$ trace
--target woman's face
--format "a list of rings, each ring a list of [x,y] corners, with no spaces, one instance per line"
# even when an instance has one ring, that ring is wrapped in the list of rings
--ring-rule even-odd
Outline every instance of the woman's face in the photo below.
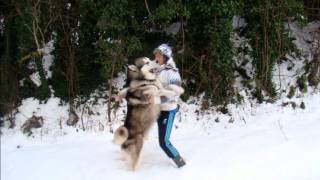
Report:
[[[161,65],[165,64],[165,59],[163,55],[161,53],[157,52],[153,55],[155,55],[155,59],[158,64]]]

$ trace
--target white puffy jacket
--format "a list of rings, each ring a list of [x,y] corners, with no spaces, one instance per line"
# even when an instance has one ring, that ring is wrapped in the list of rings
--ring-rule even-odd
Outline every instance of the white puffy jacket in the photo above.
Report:
[[[181,78],[178,70],[172,58],[170,58],[167,62],[166,64],[161,65],[161,66],[158,70],[157,75],[159,80],[162,84],[165,89],[168,90],[172,91],[174,95],[172,96],[162,96],[160,97],[161,107],[161,111],[168,111],[173,110],[178,107],[177,106],[178,101],[180,96],[183,92],[183,90],[181,87]]]

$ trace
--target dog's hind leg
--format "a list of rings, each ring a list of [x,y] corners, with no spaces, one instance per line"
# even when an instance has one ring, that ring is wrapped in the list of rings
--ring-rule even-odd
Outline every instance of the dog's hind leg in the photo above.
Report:
[[[134,170],[137,168],[137,164],[139,160],[140,153],[143,145],[143,139],[142,135],[138,135],[133,138],[126,141],[123,145],[123,149],[127,155],[128,165],[129,163],[129,168],[130,170]]]
[[[140,135],[137,137],[136,144],[136,156],[132,158],[133,160],[133,165],[135,169],[136,169],[139,163],[140,156],[143,145],[143,137],[144,136]]]

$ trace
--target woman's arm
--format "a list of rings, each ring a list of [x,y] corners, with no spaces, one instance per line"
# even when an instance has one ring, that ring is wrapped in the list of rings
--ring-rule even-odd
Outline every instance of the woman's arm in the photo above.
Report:
[[[174,100],[179,96],[184,93],[184,89],[181,86],[181,78],[179,72],[176,70],[170,69],[165,73],[165,77],[167,80],[167,85],[163,87],[164,88],[160,90],[160,95],[161,103],[170,102],[168,101]]]

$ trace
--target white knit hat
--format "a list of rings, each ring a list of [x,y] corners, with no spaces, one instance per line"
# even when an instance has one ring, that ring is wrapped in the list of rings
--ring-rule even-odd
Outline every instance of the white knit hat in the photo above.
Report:
[[[172,51],[171,47],[167,44],[162,44],[160,45],[156,48],[154,49],[153,54],[154,54],[158,52],[163,55],[165,55],[169,60],[172,56]]]

